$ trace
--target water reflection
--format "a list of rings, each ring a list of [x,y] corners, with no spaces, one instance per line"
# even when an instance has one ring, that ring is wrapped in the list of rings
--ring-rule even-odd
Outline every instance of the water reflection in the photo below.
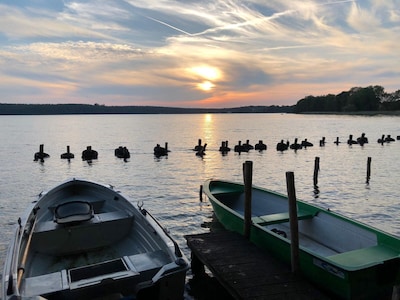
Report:
[[[359,117],[349,116],[258,114],[200,114],[194,115],[34,116],[0,117],[7,125],[7,129],[0,130],[0,162],[2,166],[0,181],[0,228],[0,244],[8,241],[13,229],[12,225],[24,210],[34,194],[53,186],[70,177],[79,177],[114,185],[132,197],[133,201],[143,200],[148,210],[160,217],[182,245],[186,245],[183,235],[205,231],[199,224],[208,220],[213,211],[207,199],[199,200],[199,185],[207,179],[215,178],[242,182],[242,163],[247,160],[255,161],[253,184],[286,194],[285,172],[294,171],[296,178],[296,191],[298,198],[307,201],[318,199],[319,204],[381,228],[395,234],[400,234],[399,205],[398,172],[400,168],[400,160],[394,159],[398,154],[400,142],[386,143],[384,147],[375,142],[367,144],[362,148],[345,146],[349,132],[364,132],[375,141],[384,132],[397,134],[399,117]],[[99,145],[99,158],[90,165],[86,162],[76,159],[67,164],[59,156],[68,144],[73,149],[80,149],[89,145]],[[294,140],[298,136],[302,139],[306,137],[316,145],[323,135],[328,141],[324,147],[311,147],[304,151],[277,151],[274,146],[280,141]],[[219,151],[223,141],[233,147],[237,141],[247,141],[253,144],[260,140],[270,147],[262,153],[253,150],[239,155],[233,151]],[[46,145],[46,151],[52,156],[42,164],[32,162],[38,143],[37,129],[42,127],[40,139]],[[115,145],[125,144],[131,151],[130,163],[122,163],[114,157]],[[172,151],[167,156],[157,157],[153,154],[153,146],[160,142],[168,141]],[[207,155],[197,160],[191,148],[200,137],[207,146]],[[365,160],[373,156],[375,169],[368,185],[365,176]],[[313,184],[313,165],[315,156],[321,157],[321,171],[317,183]],[[334,143],[335,139],[345,141],[338,145]],[[382,216],[378,221],[375,216]]]
[[[315,199],[319,198],[320,191],[318,185],[314,185],[313,194]]]

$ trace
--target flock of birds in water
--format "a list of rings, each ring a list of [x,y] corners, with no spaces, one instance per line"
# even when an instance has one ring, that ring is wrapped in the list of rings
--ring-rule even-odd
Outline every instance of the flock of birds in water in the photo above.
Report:
[[[291,145],[289,141],[282,140],[276,144],[276,151],[285,151],[289,149],[298,150],[300,149],[315,146],[306,139],[305,139],[299,143],[297,137]],[[255,150],[262,151],[267,150],[267,145],[261,140],[253,146],[247,139],[245,144],[240,141],[234,146],[233,151],[238,153],[247,152],[254,149]],[[86,146],[88,147],[83,151],[81,156],[82,160],[91,161],[98,158],[98,152],[90,146]],[[368,139],[363,132],[360,137],[353,139],[353,135],[349,135],[347,142],[348,145],[353,145],[357,144],[361,146],[368,143]],[[130,158],[130,153],[127,147],[120,146],[114,150],[114,152],[116,157],[126,160]],[[161,147],[159,143],[153,148],[155,157],[167,156],[170,151],[168,148],[168,143],[165,143],[165,147]],[[44,162],[44,159],[49,157],[50,155],[44,152],[44,145],[40,144],[39,152],[34,153],[34,161],[39,161]],[[196,153],[197,156],[201,156],[205,155],[207,144],[202,145],[201,139],[199,139],[198,144],[193,149]],[[383,135],[376,141],[381,144],[393,142],[396,140],[390,136],[392,135]],[[226,154],[232,150],[228,145],[228,141],[223,141],[219,149],[222,154]],[[70,152],[70,146],[67,146],[67,152],[62,154],[61,155],[61,159],[67,159],[69,160],[74,158],[74,154]],[[319,142],[319,146],[321,147],[325,146],[326,141],[324,136]],[[341,143],[338,136],[333,143],[337,145]],[[397,140],[400,140],[400,136],[397,136]]]

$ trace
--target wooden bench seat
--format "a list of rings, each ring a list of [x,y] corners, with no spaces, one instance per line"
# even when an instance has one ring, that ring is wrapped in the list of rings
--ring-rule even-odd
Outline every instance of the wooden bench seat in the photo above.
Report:
[[[289,212],[285,212],[281,213],[278,213],[259,216],[257,216],[252,218],[252,222],[261,226],[266,225],[280,223],[288,222],[289,220]],[[314,214],[310,212],[302,210],[301,210],[297,212],[297,216],[299,220],[313,218]]]
[[[32,240],[32,248],[41,253],[55,255],[62,255],[87,251],[116,243],[124,237],[130,232],[133,225],[133,216],[126,212],[120,211],[116,211],[98,214],[95,214],[93,218],[87,221],[79,223],[75,225],[68,225],[58,224],[52,221],[39,222],[35,229]]]
[[[398,259],[398,252],[395,251],[387,247],[377,245],[369,247],[366,248],[358,249],[329,256],[327,258],[337,264],[342,265],[346,269],[358,269],[379,264],[386,260],[393,259]]]
[[[138,276],[140,273],[132,265],[127,263],[129,261],[128,257],[125,257],[101,262],[95,264],[87,265],[70,269],[63,269],[59,271],[37,276],[28,277],[24,278],[22,286],[22,292],[24,296],[31,297],[46,294],[51,295],[49,299],[56,298],[63,298],[64,292],[66,296],[71,291],[75,289],[82,290],[89,288],[94,285],[102,285],[102,280],[106,279],[111,280],[125,280],[126,278]]]

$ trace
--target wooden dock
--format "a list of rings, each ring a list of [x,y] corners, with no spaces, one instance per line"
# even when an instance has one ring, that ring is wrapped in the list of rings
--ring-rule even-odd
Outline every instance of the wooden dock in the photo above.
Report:
[[[276,260],[272,256],[258,248],[253,244],[240,235],[223,229],[217,231],[203,234],[190,235],[185,236],[188,245],[192,253],[192,271],[195,276],[200,275],[204,270],[204,264],[212,272],[214,276],[227,291],[231,294],[234,299],[250,299],[254,300],[269,299],[320,299],[331,299],[313,286],[303,278],[294,275],[288,265]]]

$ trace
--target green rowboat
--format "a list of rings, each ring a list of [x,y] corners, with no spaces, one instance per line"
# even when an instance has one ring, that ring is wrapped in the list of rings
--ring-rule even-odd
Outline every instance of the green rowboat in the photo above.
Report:
[[[396,237],[326,209],[297,200],[297,207],[299,238],[299,248],[300,269],[303,274],[322,288],[343,299],[383,299],[392,292],[393,286],[400,284],[400,239]],[[288,197],[266,189],[252,186],[252,222],[250,236],[250,240],[261,248],[267,250],[278,258],[290,264],[291,253],[290,246],[290,229],[288,205]],[[244,220],[244,207],[245,193],[243,184],[225,181],[209,180],[203,184],[203,190],[212,204],[215,215],[222,225],[227,229],[243,234]]]

